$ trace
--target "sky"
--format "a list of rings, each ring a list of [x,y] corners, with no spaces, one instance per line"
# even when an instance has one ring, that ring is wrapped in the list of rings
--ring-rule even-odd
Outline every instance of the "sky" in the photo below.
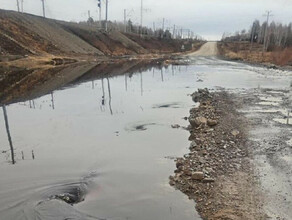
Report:
[[[287,24],[292,21],[292,0],[143,0],[143,24],[152,28],[154,22],[156,27],[162,27],[163,17],[165,20],[165,28],[171,28],[175,25],[179,28],[189,29],[208,40],[219,40],[224,32],[233,33],[238,30],[249,29],[252,23],[256,19],[263,21],[266,19],[264,15],[267,10],[271,10],[273,15],[270,20]],[[98,19],[98,15],[97,0],[45,0],[47,18],[48,17],[61,20],[72,21],[78,21],[87,20],[88,16],[88,10],[90,10],[91,15],[94,19]],[[141,0],[109,0],[109,19],[113,21],[123,21],[124,17],[124,9],[127,9],[127,19],[131,19],[135,23],[140,24],[140,16]],[[41,0],[24,0],[24,12],[38,15],[42,15],[42,7]],[[17,10],[16,0],[0,0],[0,9]],[[105,7],[103,7],[102,16],[104,16]],[[102,6],[105,6],[104,0],[102,0]]]

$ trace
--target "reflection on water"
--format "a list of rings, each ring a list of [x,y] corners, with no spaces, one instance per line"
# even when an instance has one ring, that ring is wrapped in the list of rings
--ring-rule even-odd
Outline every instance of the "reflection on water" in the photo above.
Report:
[[[48,70],[46,69],[38,69],[28,73],[23,73],[24,75],[29,74],[24,78],[16,78],[10,80],[16,80],[8,83],[4,80],[0,81],[0,103],[8,104],[28,100],[32,100],[47,94],[51,94],[52,98],[52,107],[54,110],[54,98],[52,92],[57,89],[74,86],[84,82],[91,81],[92,89],[95,89],[94,81],[102,78],[109,78],[109,77],[127,74],[131,77],[133,73],[142,72],[152,67],[163,68],[163,62],[159,62],[156,60],[140,61],[142,60],[135,60],[133,61],[118,61],[110,64],[106,62],[97,64],[90,63],[78,64],[74,64],[56,67]],[[20,72],[26,72],[23,70],[17,70]],[[32,101],[29,106],[34,105]],[[125,78],[126,82],[127,85],[127,78]]]
[[[111,95],[110,82],[108,77],[107,79],[108,85],[108,89],[109,103],[109,107],[111,114],[112,116],[113,114],[111,102],[111,98],[112,99]]]
[[[264,70],[245,65],[217,60],[198,59],[195,66],[166,66],[156,61],[145,64],[135,61],[130,63],[87,65],[70,67],[51,73],[55,76],[47,79],[45,84],[40,83],[27,88],[21,85],[10,89],[4,89],[0,99],[5,103],[15,103],[8,106],[10,128],[13,135],[13,143],[18,152],[24,152],[24,156],[29,153],[37,156],[36,161],[28,160],[20,161],[14,166],[7,165],[1,158],[0,175],[6,178],[0,178],[0,216],[7,220],[13,219],[43,219],[56,220],[61,218],[84,219],[135,219],[139,220],[160,219],[187,220],[200,219],[194,209],[195,204],[184,195],[168,185],[168,178],[175,168],[174,162],[166,158],[184,155],[188,150],[188,132],[181,129],[172,129],[171,125],[187,126],[188,122],[182,118],[189,116],[189,110],[194,104],[188,94],[192,94],[197,88],[214,88],[218,86],[228,88],[255,88],[259,85],[263,87],[285,87],[289,84],[285,78],[267,77],[258,73]],[[80,188],[80,183],[85,183],[82,177],[93,172],[100,174],[91,179],[92,184],[85,184],[87,188],[85,200],[73,207],[50,198],[63,198],[61,194],[71,193],[75,196],[75,190]],[[0,146],[7,146],[7,132],[0,128]],[[204,82],[197,82],[197,75],[204,78]],[[0,123],[4,129],[5,119],[0,117]]]
[[[9,125],[8,117],[6,107],[4,104],[2,107],[4,118],[6,130],[9,143],[10,147],[10,151],[12,164],[15,164],[15,157],[13,144],[10,132]]]
[[[52,107],[53,111],[55,109],[54,98],[53,92],[51,92],[51,97]]]

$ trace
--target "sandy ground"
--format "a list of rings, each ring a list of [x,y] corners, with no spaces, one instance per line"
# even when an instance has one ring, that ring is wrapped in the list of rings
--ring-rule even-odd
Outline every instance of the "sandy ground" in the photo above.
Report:
[[[188,56],[216,56],[218,55],[217,42],[207,42],[207,43],[203,45],[200,49],[201,50],[196,51],[192,53],[188,54]]]

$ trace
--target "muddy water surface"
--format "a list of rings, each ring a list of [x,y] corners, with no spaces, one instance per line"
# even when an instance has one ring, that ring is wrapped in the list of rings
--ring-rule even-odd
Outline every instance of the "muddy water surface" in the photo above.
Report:
[[[54,91],[39,98],[6,106],[11,134],[16,156],[16,165],[10,165],[9,146],[4,118],[0,116],[0,163],[0,219],[8,220],[13,219],[128,219],[142,220],[157,219],[200,219],[194,208],[195,203],[168,185],[168,178],[176,167],[173,159],[188,152],[188,132],[182,129],[173,129],[171,125],[178,124],[185,127],[189,124],[183,118],[189,115],[189,110],[194,104],[188,94],[192,93],[198,88],[215,88],[240,89],[264,87],[272,88],[289,87],[289,82],[276,71],[236,63],[221,61],[214,58],[194,58],[189,66],[172,66],[160,69],[155,68],[139,73],[123,75],[88,81],[80,83],[76,80],[61,90]],[[64,202],[77,203],[72,206]],[[267,78],[266,71],[270,71]]]

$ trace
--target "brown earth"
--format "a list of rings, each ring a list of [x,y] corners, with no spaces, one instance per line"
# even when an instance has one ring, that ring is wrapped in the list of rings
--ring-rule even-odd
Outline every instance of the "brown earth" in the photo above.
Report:
[[[78,61],[83,60],[102,60],[106,57],[114,57],[129,56],[142,58],[146,55],[151,58],[153,54],[167,54],[181,52],[182,43],[190,50],[192,49],[192,44],[197,42],[186,40],[159,39],[154,37],[141,37],[135,34],[127,34],[113,30],[106,32],[99,30],[97,26],[77,23],[60,21],[23,13],[19,13],[11,11],[0,10],[0,65],[9,65],[10,61],[14,61],[21,58],[26,60],[23,63],[14,62],[15,65],[20,66],[24,63],[28,66],[30,62],[34,68],[35,62],[45,62],[50,63],[53,58],[61,59],[65,57]]]
[[[287,48],[283,50],[279,49],[271,52],[263,52],[262,48],[264,47],[260,44],[254,43],[252,46],[250,42],[219,42],[218,47],[220,55],[231,60],[239,60],[246,61],[251,63],[272,64],[280,66],[292,66],[292,48]]]
[[[175,170],[175,175],[170,177],[170,184],[184,193],[196,201],[196,208],[203,219],[214,220],[255,220],[266,219],[266,217],[262,212],[262,205],[261,196],[250,160],[250,150],[247,144],[247,120],[235,109],[239,108],[240,104],[233,101],[234,100],[230,95],[225,92],[221,92],[211,93],[207,90],[200,90],[192,95],[193,100],[200,103],[199,107],[191,109],[189,120],[191,124],[189,127],[191,144],[189,153],[182,158],[178,158],[176,162],[177,170]]]

